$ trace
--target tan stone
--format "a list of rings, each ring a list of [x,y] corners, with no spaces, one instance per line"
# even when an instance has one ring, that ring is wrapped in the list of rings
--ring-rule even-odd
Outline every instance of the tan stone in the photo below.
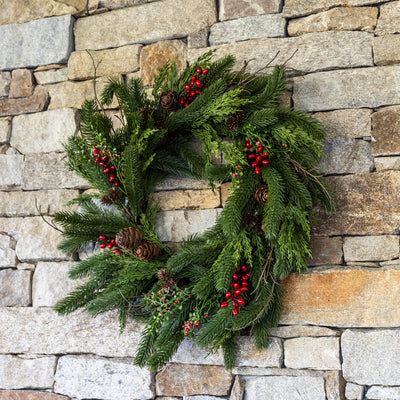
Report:
[[[34,75],[37,83],[41,85],[53,84],[56,83],[66,81],[68,80],[68,68],[56,68],[58,69],[41,70],[34,72]]]
[[[235,379],[229,400],[242,400],[243,398],[244,393],[245,389],[245,382],[244,378],[240,376],[236,376]]]
[[[111,10],[120,8],[129,7],[135,5],[142,4],[148,2],[155,1],[157,0],[89,0],[88,5],[88,7],[90,11],[94,9],[103,8],[105,8]]]
[[[221,0],[219,4],[219,19],[220,21],[245,17],[255,15],[271,13],[279,13],[281,0]]]
[[[115,74],[123,74],[135,71],[139,69],[139,55],[141,47],[140,45],[131,45],[127,46],[124,46],[114,49],[95,51],[76,51],[72,53],[68,61],[68,76],[70,80],[80,80],[91,79],[96,77],[107,76]]]
[[[156,377],[156,389],[157,395],[174,396],[189,396],[198,394],[205,394],[217,396],[225,396],[229,394],[233,380],[232,374],[222,366],[175,364],[168,364]]]
[[[398,306],[400,299],[400,292],[398,288],[400,281],[400,270],[344,270],[331,270],[299,275],[295,274],[290,275],[282,284],[284,292],[284,306],[281,323],[294,324],[306,324],[345,327],[398,327],[400,323],[400,310]]]
[[[0,98],[3,97],[7,97],[9,93],[10,86],[11,80],[11,73],[7,71],[1,71],[0,74]]]
[[[298,36],[306,33],[328,31],[353,30],[373,31],[377,23],[378,11],[378,7],[361,7],[357,8],[351,7],[340,7],[306,17],[288,21],[288,32],[289,36]]]
[[[272,367],[279,368],[282,366],[283,358],[283,351],[282,340],[275,338],[271,338],[269,344],[268,348],[262,349],[257,349],[254,345],[251,338],[248,336],[243,336],[238,338],[238,349],[236,363],[236,367]]]
[[[387,65],[398,64],[400,61],[400,55],[399,51],[400,45],[400,35],[382,35],[374,38],[373,43],[374,63],[377,65]]]
[[[231,193],[230,191],[231,189],[232,184],[229,182],[230,183],[225,183],[221,185],[221,201],[223,208],[225,205],[227,200]]]
[[[395,170],[400,170],[400,156],[395,156],[397,157],[378,157],[374,159],[374,160],[376,171]]]
[[[400,133],[399,135],[400,127],[400,106],[385,107],[372,115],[372,135],[374,139],[372,143],[372,153],[375,155],[387,155],[400,153]]]
[[[34,87],[33,84],[33,79],[32,72],[27,69],[17,69],[12,71],[12,78],[10,86],[9,98],[13,98],[26,97],[32,95]]]
[[[8,234],[16,238],[18,237],[18,233],[23,220],[23,218],[0,218],[0,232],[3,233]]]
[[[141,77],[145,85],[152,85],[154,81],[155,76],[157,76],[159,68],[161,68],[167,61],[176,62],[177,66],[178,72],[182,72],[186,66],[187,52],[187,46],[182,41],[176,40],[168,40],[155,43],[144,47],[141,52],[140,59],[140,67]]]
[[[0,143],[8,142],[9,140],[11,124],[11,119],[9,118],[0,118]]]
[[[346,382],[343,378],[341,371],[329,371],[325,373],[325,388],[327,396],[327,400],[346,400],[345,394],[345,390]]]
[[[33,95],[24,98],[10,99],[0,100],[0,116],[15,115],[19,114],[26,113],[38,112],[44,110],[48,103],[48,93],[43,87],[39,86],[34,91]]]
[[[308,265],[312,266],[328,264],[341,264],[343,255],[342,248],[342,237],[322,237],[312,236],[310,243],[310,247],[312,254],[312,259],[308,261]]]
[[[328,328],[316,326],[299,326],[293,325],[295,326],[279,326],[276,328],[272,328],[270,332],[271,336],[283,338],[288,339],[286,338],[303,337],[321,337],[336,336],[340,336],[340,331],[334,330]]]
[[[24,156],[19,154],[0,154],[0,189],[6,189],[15,188],[15,186],[21,186],[23,180],[24,164]]]
[[[383,4],[380,8],[380,13],[377,25],[375,31],[376,35],[383,35],[395,33],[400,33],[400,1],[392,1],[387,4]]]
[[[0,390],[0,399],[3,400],[68,400],[68,398],[64,396],[52,393],[26,390]]]
[[[29,271],[10,269],[0,270],[0,292],[1,290],[0,306],[6,307],[15,306],[27,306],[31,305],[31,272]],[[0,250],[0,256],[1,254],[1,248]]]

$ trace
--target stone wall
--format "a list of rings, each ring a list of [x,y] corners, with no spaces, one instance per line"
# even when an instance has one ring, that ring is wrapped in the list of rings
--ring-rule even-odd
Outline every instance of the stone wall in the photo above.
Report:
[[[400,400],[400,266],[399,255],[400,211],[400,1],[348,0],[34,0],[0,0],[0,399],[5,400],[133,399],[238,400],[273,400]],[[291,82],[283,101],[312,113],[324,124],[328,137],[324,144],[327,155],[320,167],[337,195],[338,213],[327,218],[317,207],[312,244],[314,257],[306,274],[290,276],[284,283],[286,294],[281,326],[274,330],[269,349],[257,352],[246,337],[241,337],[237,367],[225,372],[220,352],[205,359],[203,353],[190,342],[185,342],[168,367],[155,374],[131,365],[142,326],[131,322],[120,336],[116,317],[112,313],[93,319],[82,312],[59,318],[51,307],[77,284],[67,279],[67,272],[74,261],[57,250],[60,233],[47,224],[56,211],[88,186],[64,168],[62,142],[77,130],[78,110],[83,99],[94,94],[93,79],[95,75],[91,56],[97,64],[97,92],[111,75],[139,76],[149,85],[158,68],[169,58],[176,59],[180,68],[211,47],[220,55],[234,53],[239,63],[251,59],[250,71],[256,71],[273,59],[273,64],[286,62]],[[204,182],[175,179],[164,183],[153,196],[160,202],[159,231],[163,240],[173,242],[213,224],[227,196],[226,184],[212,193]]]

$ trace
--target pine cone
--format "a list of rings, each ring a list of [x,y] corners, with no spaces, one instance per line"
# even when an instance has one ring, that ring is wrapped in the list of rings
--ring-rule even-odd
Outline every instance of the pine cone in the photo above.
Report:
[[[163,269],[159,271],[157,275],[160,280],[162,281],[162,288],[166,290],[168,293],[171,289],[172,290],[175,285],[175,283],[172,277],[172,273],[171,272],[166,270],[167,269]]]
[[[243,225],[253,227],[255,227],[259,221],[259,220],[254,214],[250,213],[247,214],[242,217],[242,221]]]
[[[268,186],[267,185],[263,185],[259,187],[258,187],[255,193],[255,198],[258,203],[263,206],[266,204],[268,198],[269,190]]]
[[[112,204],[118,200],[120,199],[122,194],[120,190],[115,187],[110,189],[108,195],[103,196],[100,201],[101,201],[102,204]]]
[[[238,129],[240,121],[244,119],[245,115],[246,114],[242,111],[238,111],[229,118],[226,122],[227,128],[232,131],[236,131]]]
[[[179,96],[177,92],[170,90],[166,90],[168,91],[163,92],[160,97],[159,103],[162,108],[168,111],[177,111],[180,107],[180,101]]]
[[[157,257],[161,252],[161,248],[156,244],[152,242],[147,241],[143,241],[137,248],[136,250],[136,254],[140,259],[145,260],[150,260]]]
[[[127,227],[129,228],[124,228],[119,231],[116,236],[115,241],[116,245],[117,245],[126,249],[131,250],[141,244],[143,239],[143,233],[138,229],[131,227]]]

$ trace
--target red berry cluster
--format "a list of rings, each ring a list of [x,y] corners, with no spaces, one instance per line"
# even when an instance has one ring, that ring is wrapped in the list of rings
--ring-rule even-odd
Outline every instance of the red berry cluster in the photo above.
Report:
[[[194,98],[202,93],[201,89],[204,85],[205,84],[200,81],[200,77],[203,75],[207,75],[209,70],[206,67],[204,70],[200,67],[197,67],[196,71],[197,71],[198,76],[192,76],[191,83],[185,85],[186,93],[180,100],[180,104],[186,107],[194,100]]]
[[[99,164],[103,168],[103,173],[109,175],[108,181],[116,186],[120,186],[120,182],[116,175],[116,167],[111,163],[113,157],[110,151],[107,157],[107,152],[105,146],[102,150],[97,147],[93,147],[93,153],[92,157],[94,158],[94,162]],[[120,155],[117,156],[120,157]]]
[[[233,283],[232,281],[231,287],[235,290],[229,291],[225,294],[225,298],[229,301],[229,299],[232,299],[233,309],[233,315],[237,316],[239,312],[239,307],[240,305],[244,306],[246,304],[245,300],[239,297],[243,293],[248,291],[249,286],[248,281],[250,277],[247,266],[244,265],[232,275]],[[221,304],[221,308],[226,308],[230,304],[226,301]]]
[[[101,242],[100,244],[100,248],[106,248],[106,247],[111,250],[112,248],[114,254],[121,255],[122,253],[115,245],[115,240],[113,237],[111,240],[107,240],[107,237],[104,235],[99,235],[99,238]]]
[[[265,149],[258,140],[256,144],[257,148],[257,151],[253,149],[253,145],[250,143],[250,139],[246,139],[246,151],[248,155],[249,160],[253,161],[251,165],[255,170],[255,174],[260,174],[262,166],[265,166],[269,164],[269,160],[267,158],[269,157],[270,153],[265,151]]]

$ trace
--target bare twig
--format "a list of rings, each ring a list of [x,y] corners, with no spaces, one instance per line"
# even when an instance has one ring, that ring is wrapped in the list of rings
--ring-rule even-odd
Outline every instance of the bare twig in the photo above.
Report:
[[[37,212],[38,210],[39,215],[46,224],[47,224],[54,229],[60,232],[64,232],[62,230],[57,227],[57,226],[52,223],[48,222],[44,217],[44,216],[38,206],[37,202],[37,198],[35,198],[35,205]]]

